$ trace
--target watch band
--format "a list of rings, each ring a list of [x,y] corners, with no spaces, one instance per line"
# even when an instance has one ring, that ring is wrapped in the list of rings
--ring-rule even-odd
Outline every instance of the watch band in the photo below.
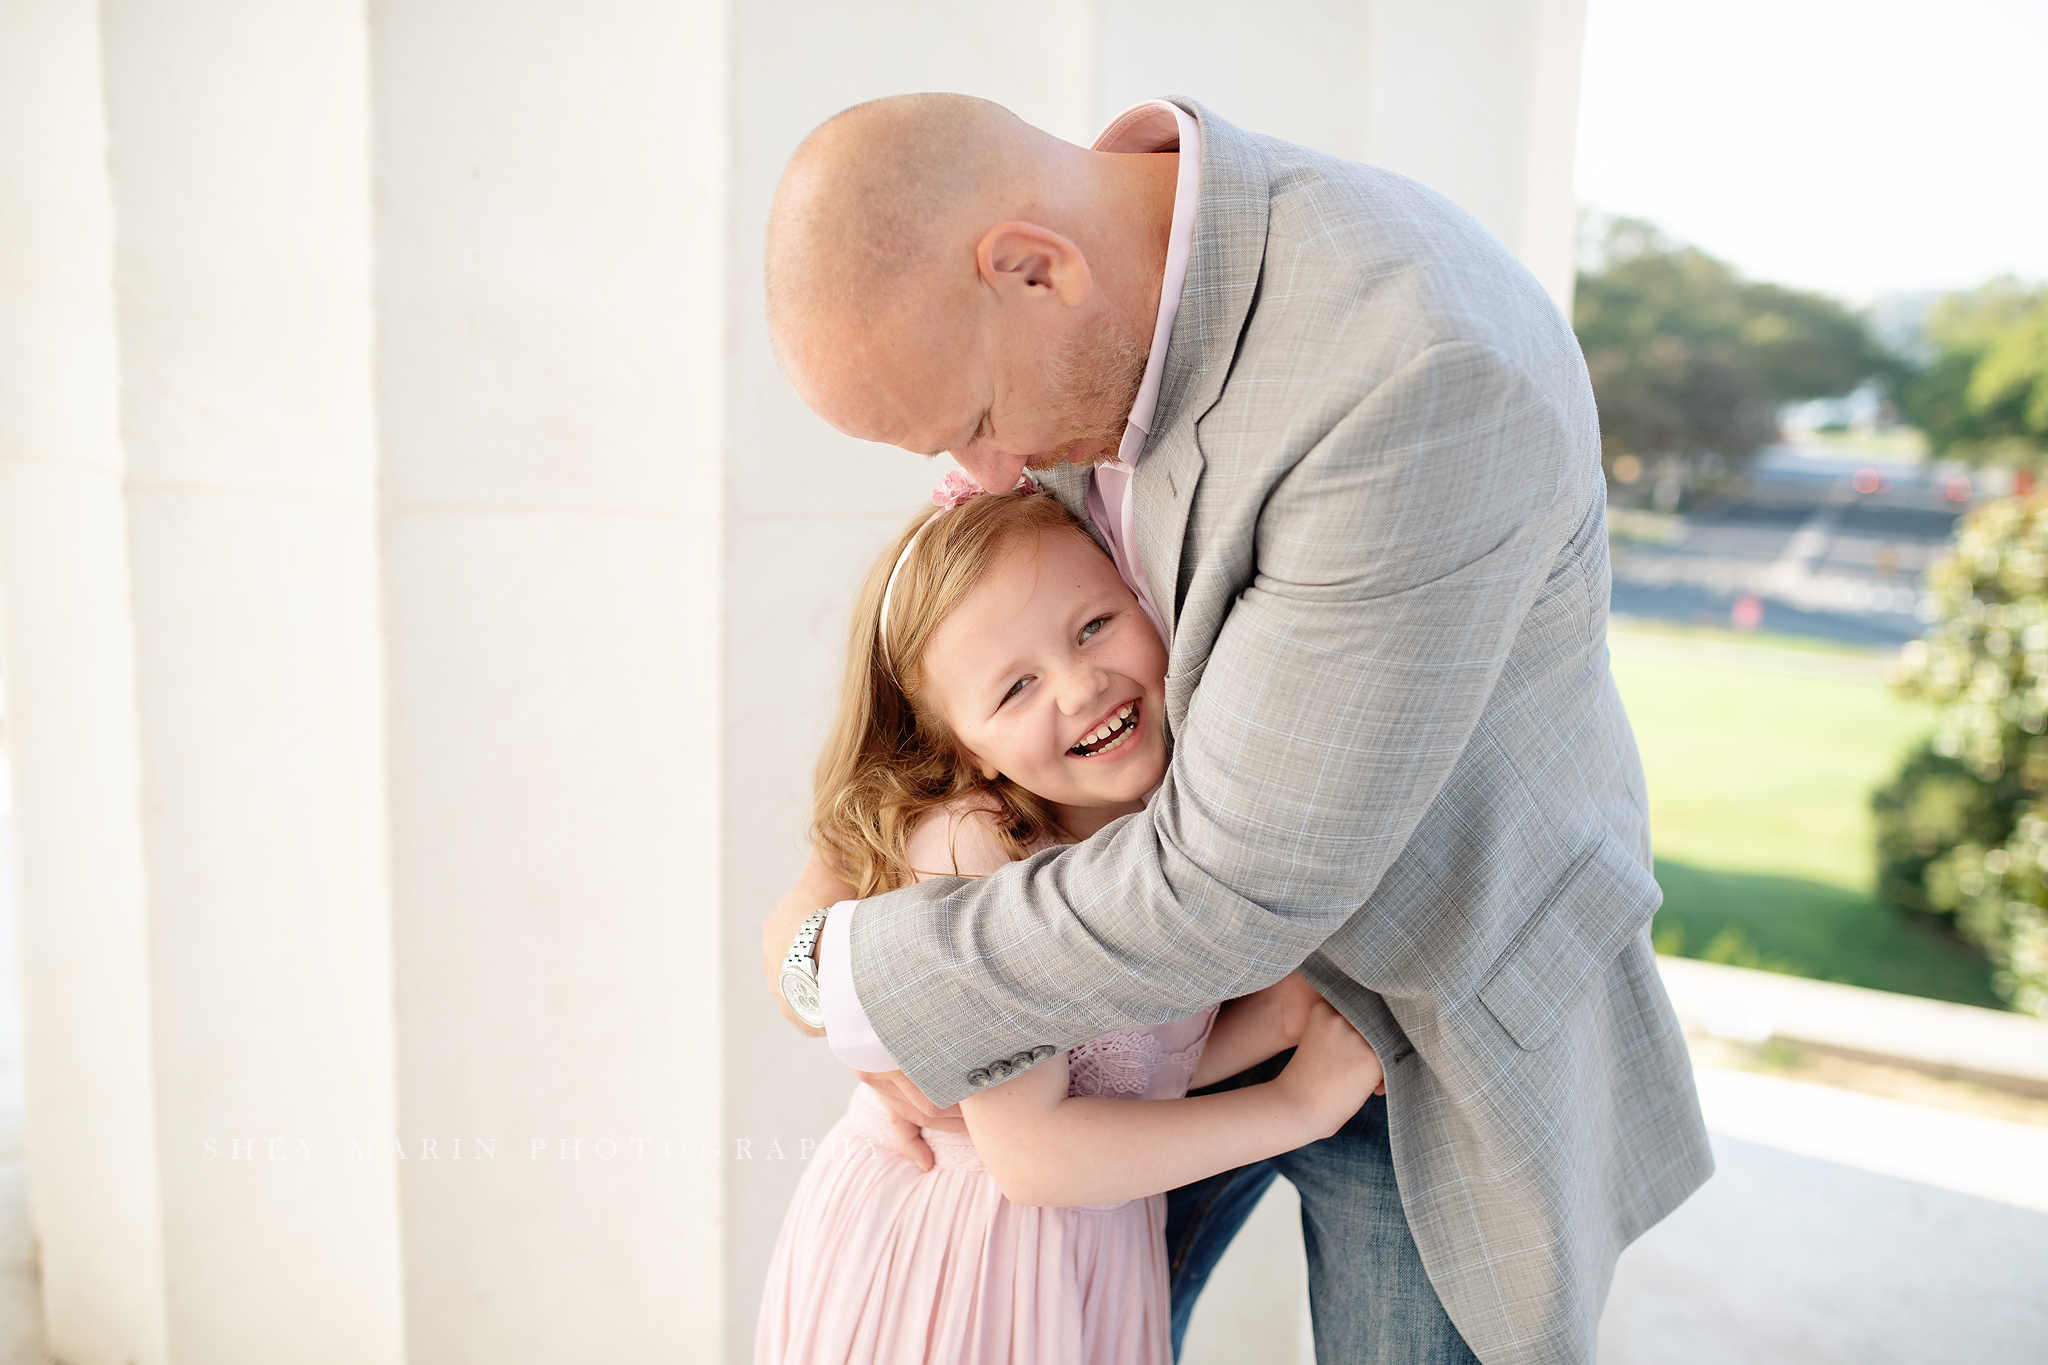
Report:
[[[815,968],[815,946],[823,925],[829,913],[829,909],[820,909],[808,916],[800,926],[784,965],[792,966],[803,960],[809,960]]]
[[[822,1027],[824,1020],[822,1001],[818,987],[818,975],[814,949],[829,911],[821,908],[803,920],[782,966],[779,983],[781,994],[795,1014],[811,1027]]]

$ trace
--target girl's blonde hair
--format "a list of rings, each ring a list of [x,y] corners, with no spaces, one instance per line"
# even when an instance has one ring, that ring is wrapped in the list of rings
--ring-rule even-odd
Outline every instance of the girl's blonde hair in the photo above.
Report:
[[[1015,860],[1038,840],[1062,837],[1051,805],[1003,777],[983,779],[926,696],[924,653],[935,630],[973,588],[997,554],[1023,536],[1052,529],[1093,540],[1059,501],[1049,494],[1028,491],[978,496],[950,510],[922,509],[876,560],[856,601],[838,710],[816,772],[811,840],[863,898],[914,882],[905,850],[920,816],[978,794],[1004,847]],[[889,598],[886,653],[882,641],[882,605]],[[917,543],[896,569],[912,536]]]

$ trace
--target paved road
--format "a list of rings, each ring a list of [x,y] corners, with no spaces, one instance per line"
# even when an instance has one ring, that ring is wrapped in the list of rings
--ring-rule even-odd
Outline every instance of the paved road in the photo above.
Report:
[[[1711,497],[1670,526],[1670,539],[1659,540],[1660,526],[1615,515],[1613,609],[1617,615],[1693,624],[1729,625],[1737,598],[1753,595],[1763,606],[1762,630],[1877,646],[1896,646],[1917,637],[1925,627],[1917,615],[1919,577],[1945,552],[1956,520],[1970,505],[1951,500],[1945,480],[1931,479],[1916,465],[1858,463],[1777,446],[1760,458],[1742,492]],[[1875,491],[1857,491],[1856,476],[1864,469],[1875,471],[1862,482]]]

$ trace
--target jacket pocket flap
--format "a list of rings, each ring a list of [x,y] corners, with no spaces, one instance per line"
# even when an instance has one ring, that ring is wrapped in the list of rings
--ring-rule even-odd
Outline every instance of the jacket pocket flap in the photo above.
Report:
[[[1479,998],[1523,1050],[1541,1048],[1554,1033],[1590,978],[1607,967],[1660,905],[1663,895],[1653,876],[1610,834],[1604,834],[1562,877],[1528,923],[1519,932],[1479,990]]]

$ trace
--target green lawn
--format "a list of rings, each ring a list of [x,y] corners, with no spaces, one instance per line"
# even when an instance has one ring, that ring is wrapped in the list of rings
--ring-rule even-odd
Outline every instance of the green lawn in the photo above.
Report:
[[[1874,899],[1868,793],[1890,776],[1903,753],[1931,727],[1927,711],[1895,699],[1880,684],[1781,674],[1727,666],[1728,646],[1719,640],[1715,665],[1683,658],[1683,640],[1664,642],[1659,657],[1630,657],[1623,641],[1612,666],[1635,730],[1648,780],[1658,878],[1667,896],[1654,928],[1660,950],[1998,1009],[1985,960],[1938,928],[1909,920]]]

